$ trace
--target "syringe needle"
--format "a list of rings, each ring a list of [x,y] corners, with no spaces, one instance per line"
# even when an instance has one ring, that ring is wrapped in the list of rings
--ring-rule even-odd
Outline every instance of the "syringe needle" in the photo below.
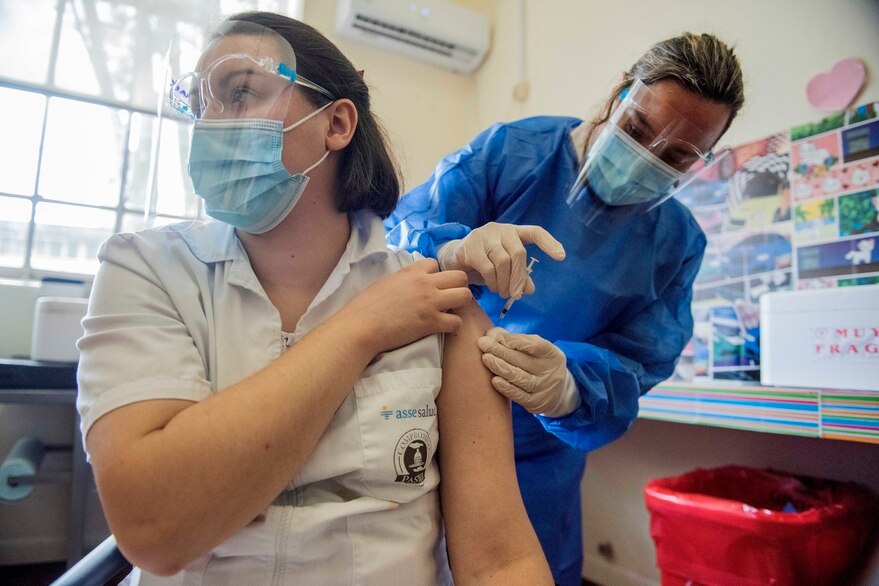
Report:
[[[518,295],[509,297],[500,314],[499,319],[503,319],[506,315],[513,304],[520,296],[521,298],[522,291],[519,291]],[[532,257],[531,258],[526,268],[526,275],[530,276],[532,272],[534,263],[538,262],[536,258]]]

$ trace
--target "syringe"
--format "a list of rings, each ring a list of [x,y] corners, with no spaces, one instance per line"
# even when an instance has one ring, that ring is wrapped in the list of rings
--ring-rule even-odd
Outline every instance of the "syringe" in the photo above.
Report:
[[[512,296],[508,299],[503,308],[500,314],[500,319],[504,318],[515,301],[521,296],[522,292],[520,290],[518,296]],[[532,272],[532,268],[534,263],[538,262],[536,258],[531,257],[529,263],[526,268],[526,279]]]

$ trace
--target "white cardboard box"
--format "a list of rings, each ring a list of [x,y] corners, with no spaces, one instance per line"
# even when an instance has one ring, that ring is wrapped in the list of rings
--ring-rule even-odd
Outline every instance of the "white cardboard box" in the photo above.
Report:
[[[79,353],[75,343],[84,334],[81,322],[87,311],[88,299],[82,298],[54,297],[39,297],[36,302],[34,312],[34,321],[31,350],[31,360],[75,362],[79,359]]]
[[[767,385],[879,391],[879,284],[819,290],[767,293],[760,297],[760,325],[761,383]]]

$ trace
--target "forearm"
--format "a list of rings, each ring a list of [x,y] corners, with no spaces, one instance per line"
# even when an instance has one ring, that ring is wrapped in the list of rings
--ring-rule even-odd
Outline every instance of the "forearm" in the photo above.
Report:
[[[451,567],[457,584],[551,584],[551,577],[535,534],[529,522],[519,492],[515,470],[509,402],[491,387],[489,373],[482,365],[475,341],[490,325],[488,318],[474,305],[461,312],[465,324],[455,336],[447,336],[444,354],[443,387],[438,400],[440,436],[441,493]]]
[[[112,412],[97,422],[88,438],[95,462],[99,488],[110,526],[121,546],[133,562],[157,573],[172,573],[234,534],[266,508],[302,468],[332,417],[375,352],[350,332],[345,320],[330,320],[301,340],[283,356],[255,374],[198,403],[160,413],[151,412],[147,418]],[[133,404],[116,411],[150,408],[149,402]],[[113,426],[103,432],[101,425]]]
[[[521,500],[514,468],[513,473],[494,474],[491,465],[477,464],[468,473],[458,470],[451,472],[448,460],[466,458],[461,454],[442,448],[442,460],[443,478],[441,487],[450,563],[455,583],[464,585],[473,584],[524,585],[553,584],[546,560]],[[493,422],[488,421],[489,432],[484,434],[475,431],[483,422],[472,422],[473,432],[467,443],[477,454],[494,451],[483,446],[504,441],[492,436]],[[441,434],[441,442],[447,442],[448,435]]]
[[[526,585],[553,584],[552,580],[543,557],[539,557],[523,552],[522,558],[509,559],[497,558],[492,560],[494,567],[483,568],[481,572],[469,575],[463,575],[459,572],[454,575],[456,585],[492,585],[503,586],[519,584]],[[510,528],[501,528],[502,531],[508,531]]]
[[[553,583],[545,557],[519,497],[517,484],[511,486],[497,485],[480,488],[473,487],[470,492],[459,496],[476,504],[483,499],[493,499],[496,504],[472,511],[468,520],[461,518],[452,521],[446,520],[447,539],[451,567],[455,583],[459,585],[472,585],[495,584],[500,586],[515,585],[529,586]],[[508,488],[514,490],[518,503],[511,503],[503,497]],[[449,494],[443,496],[444,517],[448,509]]]

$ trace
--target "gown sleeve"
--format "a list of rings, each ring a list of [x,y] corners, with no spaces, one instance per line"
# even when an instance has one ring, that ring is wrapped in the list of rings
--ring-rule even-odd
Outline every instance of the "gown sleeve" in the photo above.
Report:
[[[575,380],[582,399],[580,407],[569,415],[559,418],[538,416],[545,429],[573,447],[585,451],[593,450],[617,439],[632,425],[637,416],[639,397],[673,373],[678,357],[692,335],[693,323],[690,306],[692,298],[692,285],[701,263],[706,238],[700,233],[690,245],[687,257],[675,279],[655,301],[618,327],[604,331],[585,342],[557,340],[556,344],[566,355],[568,368]]]
[[[503,124],[497,124],[484,131],[469,144],[445,157],[437,166],[431,177],[401,198],[395,210],[385,221],[389,244],[435,258],[438,248],[449,241],[465,237],[474,228],[494,220],[496,208],[493,195],[495,191],[490,178],[497,169],[492,168],[503,155],[505,128]]]

